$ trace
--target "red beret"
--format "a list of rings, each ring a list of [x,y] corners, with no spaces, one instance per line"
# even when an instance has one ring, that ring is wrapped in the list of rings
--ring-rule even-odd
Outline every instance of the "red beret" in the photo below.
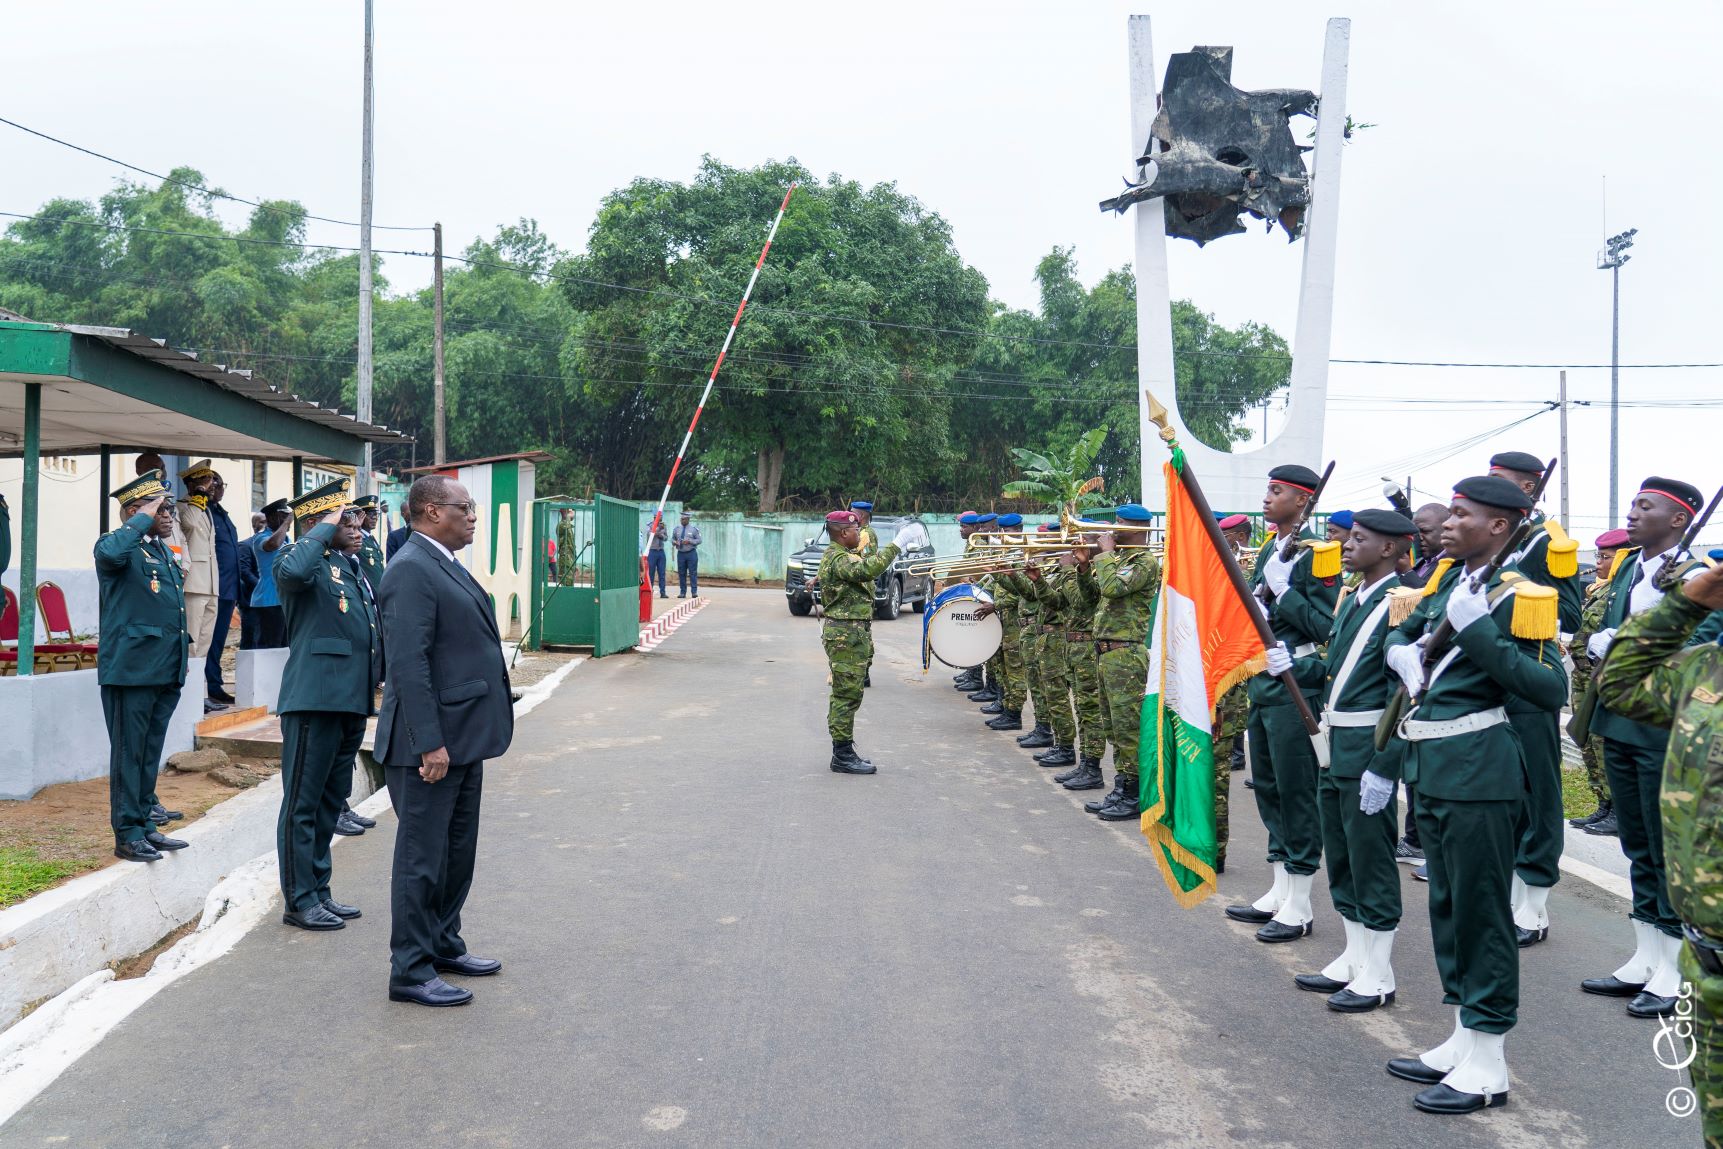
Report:
[[[1037,527],[1038,532],[1053,532],[1060,529],[1058,524],[1052,523],[1042,523]]]
[[[1624,529],[1616,528],[1604,532],[1595,539],[1595,547],[1606,549],[1619,548],[1628,544],[1629,540],[1628,534]]]
[[[1233,514],[1219,520],[1218,527],[1223,530],[1229,530],[1246,524],[1250,521],[1247,516],[1243,514]]]
[[[829,524],[859,524],[859,517],[851,510],[839,510],[826,514],[825,521]]]

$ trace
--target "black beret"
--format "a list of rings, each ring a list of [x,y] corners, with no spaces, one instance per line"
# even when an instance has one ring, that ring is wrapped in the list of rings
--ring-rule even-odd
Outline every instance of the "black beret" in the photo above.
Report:
[[[1532,510],[1532,502],[1519,485],[1499,476],[1489,475],[1470,477],[1462,480],[1454,486],[1454,494],[1469,501],[1492,507],[1522,513]]]
[[[1489,464],[1492,469],[1500,468],[1532,475],[1542,475],[1546,465],[1545,461],[1530,453],[1517,451],[1509,451],[1496,454],[1490,459]]]
[[[1314,492],[1321,480],[1318,473],[1302,465],[1290,464],[1276,467],[1269,472],[1269,480],[1297,487],[1308,492]]]
[[[266,515],[274,513],[284,513],[289,511],[289,503],[287,499],[281,498],[267,504],[261,508],[261,512]]]
[[[1354,525],[1378,534],[1397,537],[1403,536],[1410,537],[1416,535],[1417,529],[1413,521],[1400,513],[1386,509],[1372,508],[1354,512],[1352,517]]]
[[[1641,485],[1640,492],[1660,494],[1678,503],[1695,514],[1702,510],[1704,505],[1704,496],[1698,489],[1690,484],[1677,480],[1654,476],[1646,478]]]

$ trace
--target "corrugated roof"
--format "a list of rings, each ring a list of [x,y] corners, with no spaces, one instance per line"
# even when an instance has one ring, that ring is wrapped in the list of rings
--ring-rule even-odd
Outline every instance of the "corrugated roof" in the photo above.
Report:
[[[454,469],[465,466],[472,466],[498,462],[515,460],[537,462],[548,461],[555,457],[553,453],[541,450],[455,461],[404,469],[402,473],[415,474],[424,474]]]

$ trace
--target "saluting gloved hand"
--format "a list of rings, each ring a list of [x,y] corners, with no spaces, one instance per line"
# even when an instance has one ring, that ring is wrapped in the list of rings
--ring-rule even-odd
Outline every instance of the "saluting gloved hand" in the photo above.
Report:
[[[1616,627],[1595,632],[1589,639],[1587,645],[1587,654],[1593,663],[1601,662],[1616,634]]]
[[[1366,815],[1374,815],[1383,810],[1394,794],[1396,786],[1395,782],[1367,770],[1360,777],[1360,811]]]
[[[1424,687],[1423,660],[1423,647],[1421,639],[1419,643],[1392,647],[1387,649],[1384,656],[1387,667],[1401,679],[1410,694],[1417,695]]]
[[[1293,659],[1284,642],[1279,642],[1266,649],[1267,671],[1271,676],[1277,677],[1291,670],[1293,666]]]
[[[1491,612],[1486,589],[1482,587],[1474,589],[1469,580],[1461,580],[1451,592],[1446,605],[1446,616],[1457,634],[1486,616]]]

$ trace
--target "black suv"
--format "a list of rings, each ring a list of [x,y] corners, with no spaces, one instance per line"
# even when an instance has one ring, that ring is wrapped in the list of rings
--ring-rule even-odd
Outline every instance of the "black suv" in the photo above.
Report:
[[[933,581],[930,575],[909,573],[905,568],[910,562],[924,562],[934,557],[932,545],[916,546],[899,555],[891,568],[880,575],[874,585],[874,618],[884,620],[895,618],[906,601],[918,613],[924,611],[933,594]],[[806,583],[816,575],[829,540],[823,532],[805,541],[802,549],[791,556],[785,578],[785,590],[790,614],[798,616],[808,616],[819,599],[819,587],[808,588]],[[888,543],[903,525],[913,519],[874,517],[870,524],[877,538]]]

